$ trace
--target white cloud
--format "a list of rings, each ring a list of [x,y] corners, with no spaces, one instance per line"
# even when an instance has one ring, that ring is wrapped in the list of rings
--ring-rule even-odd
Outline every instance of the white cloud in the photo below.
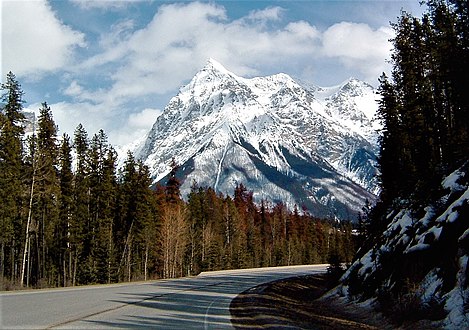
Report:
[[[279,7],[269,7],[264,9],[251,11],[244,19],[263,22],[270,21],[279,21],[281,18],[281,16],[284,11],[285,10]]]
[[[95,9],[108,10],[119,10],[127,7],[133,2],[137,2],[142,0],[71,0],[76,6],[82,9],[89,10]]]
[[[142,100],[167,93],[173,94],[199,70],[210,57],[217,59],[230,70],[242,76],[258,75],[267,72],[276,73],[285,68],[288,73],[313,81],[324,64],[336,71],[329,73],[333,75],[345,67],[359,74],[356,78],[375,80],[386,67],[385,60],[389,55],[391,30],[385,28],[373,29],[365,24],[341,22],[321,31],[307,21],[296,21],[282,24],[282,9],[276,7],[255,11],[237,20],[229,20],[224,7],[213,3],[190,2],[162,5],[149,24],[137,31],[132,20],[122,20],[114,24],[108,32],[101,35],[97,43],[102,51],[69,70],[72,77],[66,80],[68,85],[61,91],[74,100],[51,105],[61,130],[72,132],[78,123],[82,122],[86,129],[93,134],[102,128],[108,133],[110,142],[117,144],[126,144],[146,133],[154,122],[160,110],[151,108],[162,104],[152,104]],[[87,72],[94,79],[94,83],[87,83]],[[105,85],[96,87],[91,85],[99,80]]]
[[[156,119],[161,112],[159,109],[146,108],[140,112],[134,113],[123,112],[119,113],[112,111],[104,104],[95,104],[87,102],[79,102],[75,103],[65,102],[54,103],[49,105],[53,113],[54,119],[59,128],[59,133],[61,136],[64,132],[73,137],[73,133],[80,122],[84,127],[90,137],[97,133],[102,128],[108,136],[111,144],[118,145],[125,145],[138,139],[148,133]],[[27,109],[35,111],[41,106],[38,104],[32,105]]]
[[[48,71],[53,71],[68,65],[73,57],[73,51],[76,46],[85,47],[84,35],[63,24],[56,16],[47,1],[2,1],[2,51],[3,55],[2,62],[2,77],[8,71],[12,71],[18,76],[34,75],[36,76]]]
[[[328,57],[338,58],[342,63],[348,67],[356,69],[364,74],[366,78],[376,80],[382,72],[388,70],[388,65],[385,60],[389,58],[392,46],[389,40],[393,35],[393,29],[382,27],[375,30],[366,24],[360,23],[341,22],[333,25],[326,30],[323,35],[323,54]]]
[[[144,129],[148,131],[156,120],[156,118],[160,115],[162,111],[160,109],[146,108],[140,112],[129,115],[127,122],[132,129]]]
[[[84,91],[83,92],[83,87],[79,85],[79,83],[75,80],[73,80],[68,87],[64,90],[64,94],[70,96],[74,97],[82,95]]]
[[[161,6],[151,22],[144,28],[121,40],[112,47],[89,59],[84,65],[88,66],[101,65],[120,60],[120,65],[111,76],[114,85],[107,93],[113,96],[114,101],[155,93],[166,93],[178,88],[198,70],[202,67],[208,58],[213,57],[240,75],[254,75],[263,67],[270,66],[284,62],[287,55],[292,62],[303,58],[313,56],[319,44],[320,35],[316,28],[303,21],[291,23],[276,29],[269,29],[258,21],[279,21],[282,9],[275,7],[251,12],[245,17],[235,21],[228,21],[224,7],[214,4],[195,2],[187,4],[174,4]]]

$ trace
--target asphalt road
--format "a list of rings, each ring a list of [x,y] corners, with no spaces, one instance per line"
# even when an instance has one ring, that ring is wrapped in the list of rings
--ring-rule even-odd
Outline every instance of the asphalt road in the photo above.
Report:
[[[0,329],[34,329],[55,328],[62,329],[121,328],[139,328],[178,329],[191,328],[202,329],[227,329],[232,328],[229,308],[231,300],[238,294],[257,285],[280,279],[326,271],[326,265],[314,265],[310,266],[301,266],[210,272],[199,274],[199,276],[179,279],[144,282],[31,291],[7,292],[0,293]]]

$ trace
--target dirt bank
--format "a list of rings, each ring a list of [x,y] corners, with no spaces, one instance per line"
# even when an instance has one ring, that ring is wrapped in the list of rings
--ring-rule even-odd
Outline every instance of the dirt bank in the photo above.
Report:
[[[230,307],[233,325],[238,329],[255,328],[286,329],[382,329],[390,328],[382,318],[366,308],[361,308],[336,299],[318,299],[326,292],[327,283],[324,275],[309,275],[311,276],[297,277],[273,282],[255,287],[244,292],[233,300]]]

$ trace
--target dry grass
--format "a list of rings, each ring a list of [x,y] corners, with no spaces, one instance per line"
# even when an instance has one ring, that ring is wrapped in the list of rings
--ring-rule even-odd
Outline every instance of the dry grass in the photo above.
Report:
[[[233,325],[237,328],[257,328],[326,329],[382,329],[391,328],[384,319],[370,313],[370,310],[342,302],[336,299],[319,299],[327,290],[327,281],[324,276],[316,275],[278,281],[259,286],[246,291],[233,300],[230,308]]]

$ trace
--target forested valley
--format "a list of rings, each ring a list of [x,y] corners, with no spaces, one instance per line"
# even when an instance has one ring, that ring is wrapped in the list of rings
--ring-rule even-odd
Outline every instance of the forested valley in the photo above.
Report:
[[[174,163],[165,185],[153,185],[147,167],[130,153],[120,169],[116,153],[102,130],[90,138],[82,124],[77,127],[72,138],[66,134],[60,137],[50,108],[46,103],[42,104],[34,133],[25,135],[25,118],[23,112],[23,91],[14,74],[10,72],[2,86],[3,94],[0,121],[0,291],[27,287],[38,288],[132,281],[195,275],[202,271],[329,262],[350,262],[354,254],[357,237],[353,236],[351,223],[314,218],[304,210],[288,210],[281,202],[271,206],[264,202],[255,204],[251,193],[242,185],[237,186],[232,196],[224,196],[207,187],[199,187],[195,181],[189,196],[183,200],[179,190],[178,166]]]

